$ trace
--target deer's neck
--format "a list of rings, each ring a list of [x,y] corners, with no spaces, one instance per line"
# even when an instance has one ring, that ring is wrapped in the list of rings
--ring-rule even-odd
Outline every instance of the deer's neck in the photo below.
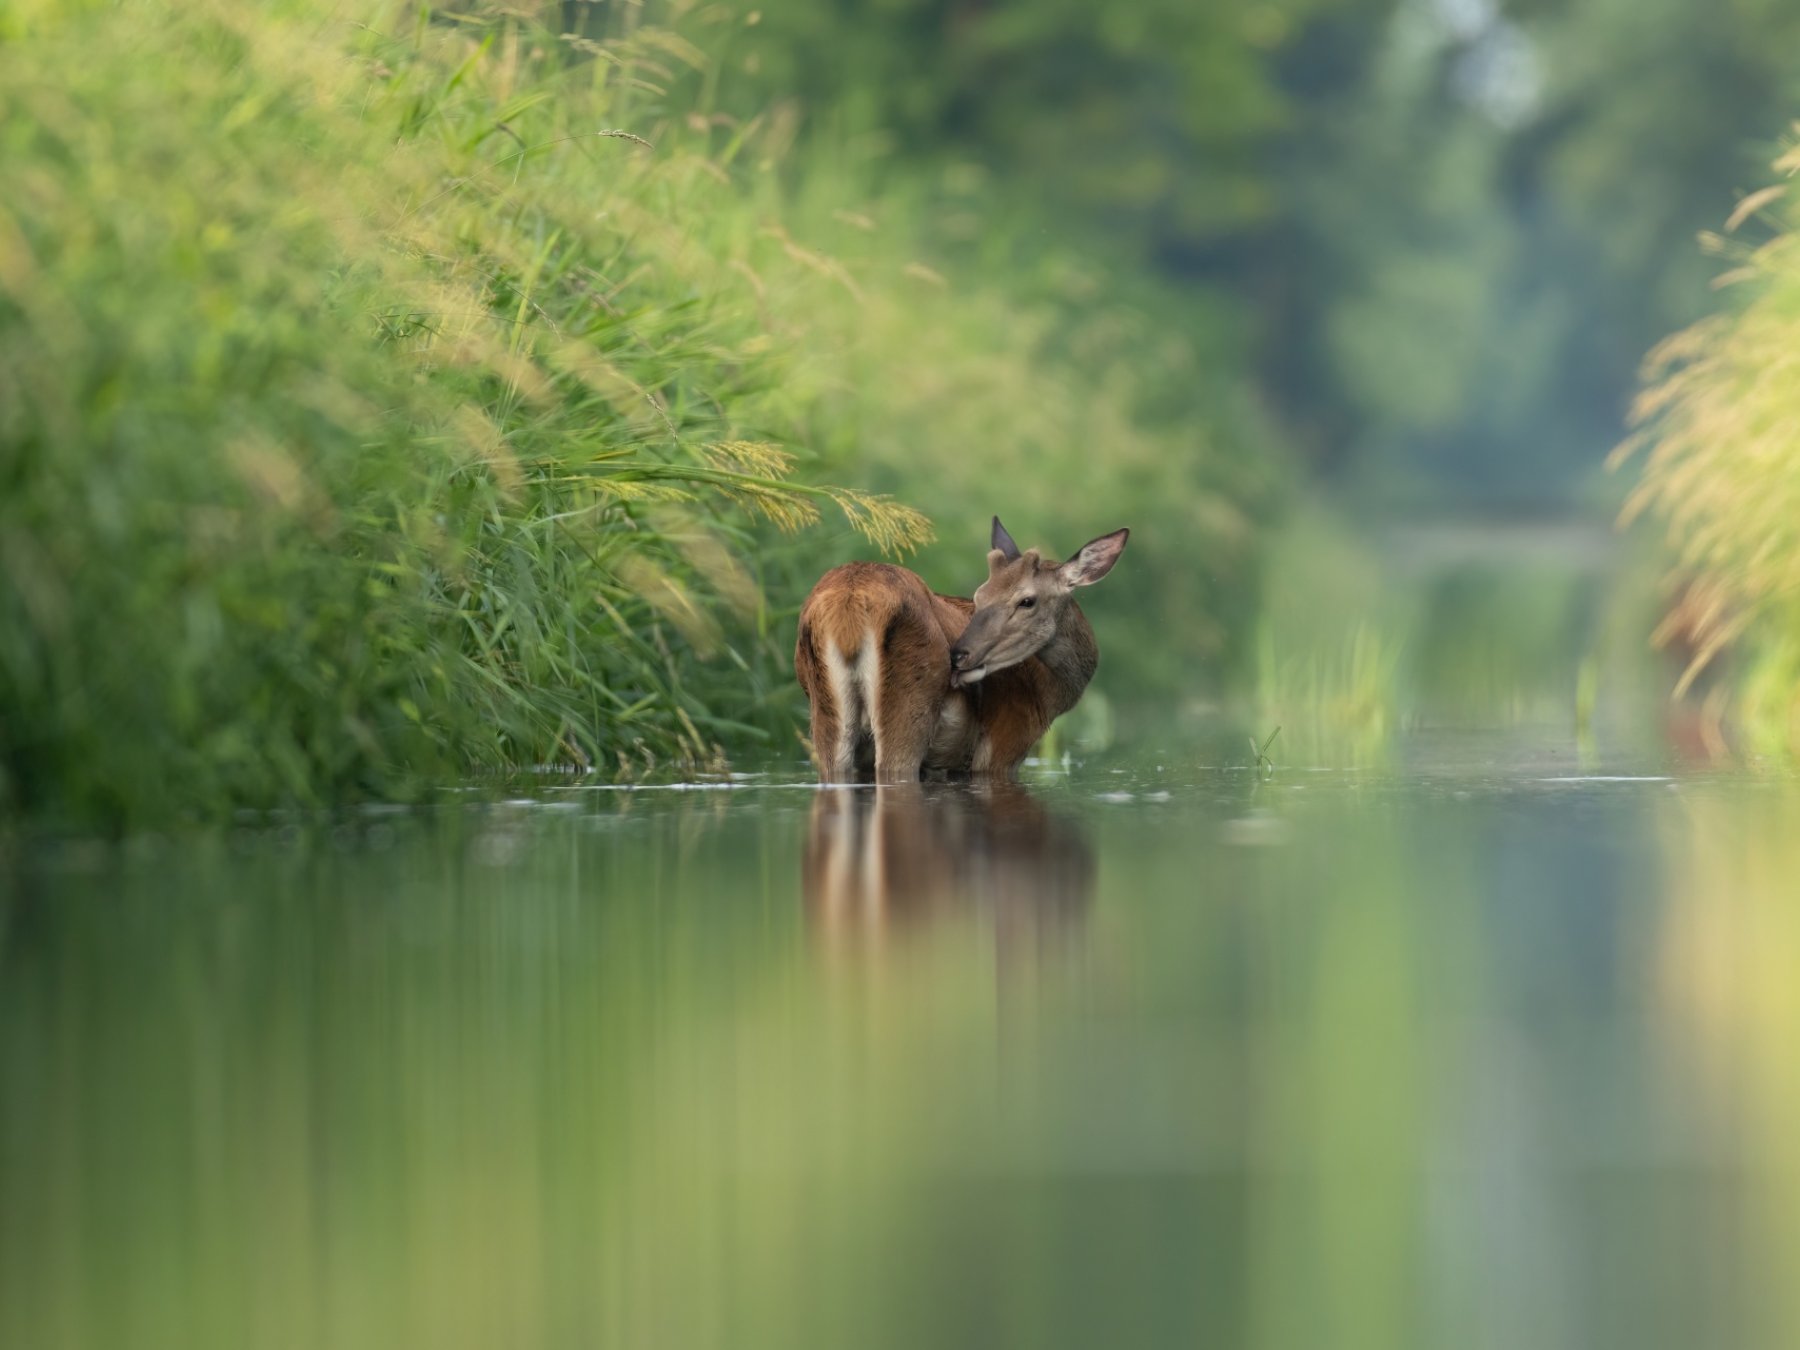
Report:
[[[1099,652],[1092,630],[1076,604],[1068,605],[1050,642],[1030,659],[992,674],[971,688],[951,692],[934,751],[940,758],[927,762],[943,767],[1011,774],[1057,718],[1076,704],[1098,667]],[[972,602],[939,596],[940,621],[952,642],[967,624]]]
[[[1077,605],[1072,602],[1064,610],[1053,639],[1035,655],[1044,672],[1043,690],[1047,713],[1052,719],[1071,709],[1077,702],[1096,671],[1099,661],[1099,651],[1092,629]]]
[[[974,687],[969,703],[977,732],[972,747],[971,767],[978,771],[996,771],[1011,775],[1057,717],[1075,706],[1098,666],[1098,649],[1089,625],[1073,604],[1063,614],[1053,639],[1029,660],[989,676]]]

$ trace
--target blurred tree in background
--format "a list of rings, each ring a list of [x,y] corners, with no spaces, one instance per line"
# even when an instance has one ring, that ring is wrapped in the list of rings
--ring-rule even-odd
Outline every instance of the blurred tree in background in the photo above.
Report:
[[[722,55],[724,104],[746,110],[773,95],[798,99],[814,138],[880,144],[892,178],[927,170],[989,185],[980,214],[946,212],[937,242],[981,257],[988,232],[1040,257],[1067,249],[1103,285],[1194,340],[1226,386],[1240,370],[1309,464],[1369,504],[1551,510],[1592,491],[1597,464],[1618,435],[1636,366],[1651,343],[1704,310],[1711,267],[1691,245],[1767,159],[1767,137],[1787,120],[1793,88],[1787,55],[1800,31],[1800,11],[1772,0],[1512,0],[1226,0],[1222,3],[933,0],[732,0],[743,22]],[[602,6],[566,5],[593,23]]]
[[[1347,450],[1401,499],[1418,476],[1472,504],[1501,508],[1553,506],[1592,485],[1599,455],[1617,438],[1641,356],[1664,334],[1705,311],[1713,265],[1694,246],[1695,234],[1717,222],[1736,190],[1760,178],[1769,136],[1790,114],[1788,60],[1800,15],[1769,3],[1705,5],[1683,0],[1586,0],[1576,5],[1522,3],[1508,8],[1439,0],[1405,9],[1407,39],[1389,54],[1413,76],[1372,86],[1416,149],[1388,167],[1364,168],[1357,157],[1398,138],[1367,136],[1341,160],[1338,200],[1365,204],[1348,236],[1356,242],[1326,329],[1338,347],[1339,402],[1351,412]]]

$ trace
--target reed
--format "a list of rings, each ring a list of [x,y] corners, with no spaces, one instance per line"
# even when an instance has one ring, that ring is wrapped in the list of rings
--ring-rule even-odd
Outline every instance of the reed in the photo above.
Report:
[[[793,449],[808,439],[795,377],[821,336],[759,303],[771,290],[804,291],[814,274],[753,222],[766,206],[654,104],[655,77],[670,45],[648,32],[571,58],[550,33],[507,14],[443,22],[370,7],[356,21],[305,4],[237,7],[25,5],[0,51],[0,131],[12,189],[0,211],[0,635],[0,808],[80,819],[141,820],[242,806],[409,794],[442,777],[549,762],[605,765],[717,757],[720,744],[778,737],[793,711],[761,575],[769,540],[835,511],[879,548],[904,552],[930,537],[924,517],[884,496],[818,484]]]
[[[1676,688],[1682,694],[1727,651],[1737,651],[1728,682],[1742,694],[1739,710],[1759,726],[1758,740],[1800,744],[1800,533],[1800,383],[1800,210],[1786,181],[1744,197],[1720,234],[1705,236],[1702,244],[1730,265],[1717,282],[1731,304],[1665,341],[1645,360],[1643,389],[1633,409],[1634,432],[1612,455],[1615,468],[1636,455],[1643,468],[1623,513],[1626,523],[1645,515],[1661,523],[1671,559],[1671,600],[1655,640],[1676,653],[1685,668]],[[1800,170],[1800,146],[1779,157],[1774,168],[1786,180]]]
[[[22,1],[0,20],[0,154],[9,168],[0,235],[0,815],[137,824],[253,807],[412,797],[445,780],[552,763],[619,773],[748,753],[800,754],[791,668],[792,609],[820,567],[858,553],[909,554],[933,537],[913,502],[929,503],[946,537],[920,564],[947,590],[977,580],[986,516],[1004,502],[1049,546],[1129,522],[1172,564],[1112,621],[1110,675],[1128,688],[1169,690],[1220,664],[1243,620],[1256,512],[1279,480],[1250,417],[1196,415],[1199,354],[1085,275],[1038,260],[1007,267],[1001,212],[985,246],[944,246],[985,202],[884,170],[876,151],[800,135],[789,104],[743,119],[717,111],[733,13],[694,10],[677,33],[623,21],[600,37],[557,32],[562,6],[255,5]]]

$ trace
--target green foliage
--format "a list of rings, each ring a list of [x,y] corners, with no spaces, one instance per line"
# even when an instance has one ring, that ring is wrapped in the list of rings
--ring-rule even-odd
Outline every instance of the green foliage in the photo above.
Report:
[[[1206,347],[1265,398],[1302,454],[1375,502],[1553,508],[1588,494],[1647,346],[1704,311],[1706,277],[1686,243],[1755,163],[1755,142],[1791,110],[1791,61],[1800,15],[1774,0],[1597,0],[1454,4],[1431,0],[1079,4],[1056,0],[891,0],[851,7],[815,0],[731,0],[735,13],[759,16],[720,49],[741,98],[795,97],[822,136],[848,128],[890,148],[894,174],[921,162],[987,178],[1005,201],[1029,203],[1032,226],[1101,260],[1116,279],[1148,271],[1168,293],[1152,309],[1160,325]]]
[[[0,526],[8,584],[0,593],[0,802],[38,812],[109,818],[410,789],[430,776],[539,761],[711,753],[716,741],[786,729],[790,708],[777,634],[756,582],[757,520],[792,530],[833,502],[879,546],[907,548],[926,537],[919,515],[864,493],[818,488],[791,478],[800,428],[790,382],[816,335],[758,314],[757,287],[803,288],[812,274],[746,225],[747,197],[720,165],[690,150],[612,134],[633,54],[571,65],[550,41],[509,25],[419,25],[391,39],[315,11],[147,6],[105,17],[44,7],[0,53],[0,118],[13,191],[0,211]]]
[[[1290,113],[1274,57],[1329,0],[1277,6],[1258,0],[1232,0],[1206,5],[1160,0],[1108,6],[1066,0],[973,4],[960,0],[893,0],[851,8],[815,0],[744,0],[730,8],[755,18],[724,51],[737,86],[763,86],[796,98],[818,124],[882,138],[912,156],[960,151],[1050,212],[1106,221],[1112,227],[1111,251],[1133,265],[1153,259],[1158,249],[1268,218],[1267,176],[1254,154]]]
[[[1302,281],[1286,291],[1270,373],[1285,395],[1307,405],[1306,447],[1318,459],[1343,464],[1368,498],[1419,507],[1455,500],[1490,510],[1554,510],[1605,491],[1595,480],[1606,447],[1616,440],[1641,354],[1661,336],[1705,312],[1708,274],[1689,243],[1756,163],[1755,144],[1791,110],[1791,49],[1799,33],[1793,8],[1754,2],[1696,6],[1685,0],[1582,0],[1574,5],[1523,0],[1503,5],[1398,4],[1382,39],[1367,45],[1350,78],[1310,106],[1286,169],[1284,198],[1304,207],[1293,215],[1287,263]]]
[[[224,807],[406,794],[471,769],[716,757],[722,745],[795,747],[789,616],[816,571],[862,549],[910,551],[929,538],[923,517],[880,494],[895,491],[943,516],[946,540],[920,566],[945,590],[979,580],[989,512],[1060,553],[1121,522],[1137,526],[1132,575],[1094,606],[1112,677],[1125,689],[1169,688],[1216,673],[1244,619],[1255,517],[1277,482],[1252,411],[1194,415],[1203,356],[1061,257],[1010,270],[931,259],[938,212],[983,209],[982,190],[879,182],[866,152],[818,143],[796,157],[791,116],[716,113],[704,14],[688,36],[644,27],[593,39],[538,26],[516,10],[439,17],[371,6],[352,15],[297,3],[248,10],[144,4],[105,14],[51,2],[16,10],[0,60],[0,138],[15,190],[0,208],[0,685],[0,807],[66,818],[145,820]],[[827,510],[848,528],[790,541]]]

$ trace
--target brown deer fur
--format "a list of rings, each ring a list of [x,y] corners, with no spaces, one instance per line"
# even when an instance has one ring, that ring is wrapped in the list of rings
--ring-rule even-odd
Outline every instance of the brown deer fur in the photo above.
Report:
[[[1099,537],[1065,565],[1045,560],[1034,550],[1020,553],[996,517],[988,578],[973,599],[937,595],[913,571],[889,564],[853,563],[830,570],[802,606],[795,656],[796,674],[810,701],[813,753],[822,778],[828,781],[917,781],[922,771],[1011,775],[1056,718],[1076,704],[1098,665],[1099,651],[1091,629],[1069,592],[1104,577],[1125,545],[1126,530]]]

